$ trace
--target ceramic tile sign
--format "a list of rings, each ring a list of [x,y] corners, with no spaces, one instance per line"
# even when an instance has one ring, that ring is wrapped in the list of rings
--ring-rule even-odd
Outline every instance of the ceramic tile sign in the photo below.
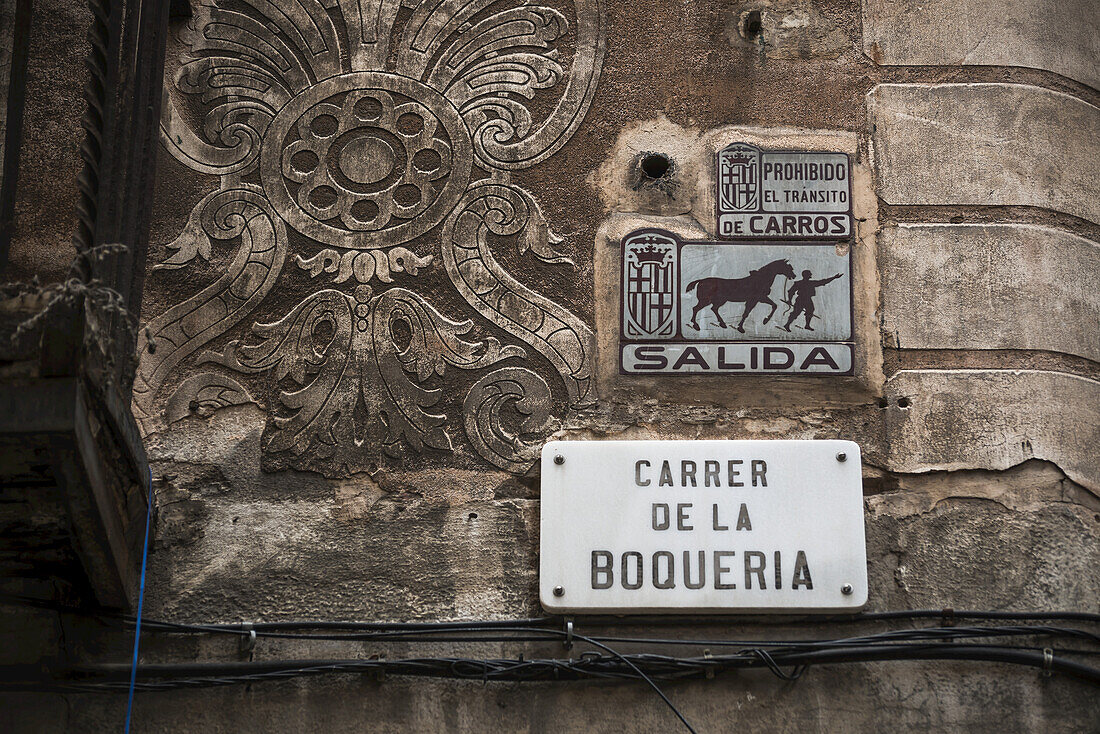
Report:
[[[848,238],[852,234],[851,174],[849,158],[844,153],[764,150],[740,141],[718,151],[716,160],[718,233],[720,237],[735,239],[795,239],[836,240]]]
[[[868,594],[860,451],[856,443],[838,440],[678,441],[555,441],[543,447],[541,469],[540,601],[550,613],[831,613],[857,611],[866,603]]]
[[[629,233],[621,242],[621,274],[620,371],[625,374],[702,375],[769,374],[848,375],[853,373],[852,275],[849,243],[778,241],[688,241],[664,230],[644,229]]]

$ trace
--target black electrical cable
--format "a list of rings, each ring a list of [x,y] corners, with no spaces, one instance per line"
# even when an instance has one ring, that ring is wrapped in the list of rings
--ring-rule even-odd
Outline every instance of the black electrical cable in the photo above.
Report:
[[[390,640],[395,642],[434,641],[496,642],[519,641],[530,642],[561,637],[565,633],[560,629],[532,626],[555,621],[553,616],[520,620],[406,623],[314,622],[290,622],[211,624],[201,625],[150,620],[145,623],[150,630],[185,633],[198,632],[218,634],[251,635],[289,639],[364,641]],[[811,644],[844,644],[854,642],[874,642],[891,639],[927,639],[1026,635],[1031,636],[1069,635],[1097,641],[1100,637],[1084,630],[1044,626],[1001,626],[997,627],[947,627],[889,631],[857,637],[828,640],[777,640],[773,641],[705,640],[588,636],[592,641],[645,644],[734,646],[749,645],[783,645],[795,647]],[[1088,621],[1100,621],[1100,615],[1060,613],[1004,613],[1015,619],[1036,616],[1061,618],[1070,616]],[[367,630],[349,634],[320,634],[277,632],[296,629]],[[895,612],[883,613],[896,617],[900,615],[943,616],[943,611],[915,610],[911,612]],[[0,595],[0,601],[30,602],[37,606],[55,606],[10,595]],[[510,632],[508,637],[487,636],[470,638],[469,632]],[[984,612],[959,612],[954,615],[978,618],[1001,613]],[[132,624],[132,619],[115,615],[125,623]],[[456,632],[462,637],[442,637]]]
[[[556,618],[544,617],[521,620],[407,623],[305,622],[242,623],[197,625],[152,620],[146,623],[150,630],[170,632],[198,632],[243,635],[255,634],[259,636],[289,639],[414,642],[436,641],[465,642],[530,642],[558,638],[566,634],[560,629],[532,627],[527,625],[551,622]],[[808,644],[845,644],[855,642],[873,643],[890,639],[926,639],[1003,636],[1074,636],[1097,641],[1100,637],[1084,630],[1044,626],[1015,626],[1011,627],[951,627],[888,631],[859,637],[828,640],[777,640],[773,641],[705,640],[587,636],[591,641],[644,644],[733,646],[756,645],[772,645],[802,647]],[[272,630],[317,629],[370,630],[366,632],[347,634],[320,634],[277,632]],[[506,637],[492,636],[474,637],[466,636],[471,632],[494,631],[511,633]],[[923,616],[942,616],[943,611],[915,610],[912,614]],[[957,616],[983,617],[991,612],[964,613]],[[1037,613],[1041,616],[1067,617],[1067,613]],[[1081,613],[1081,617],[1100,620],[1100,616]],[[443,637],[455,633],[462,633],[462,637]],[[1011,613],[1012,618],[1031,615]]]
[[[573,637],[588,644],[595,646],[608,652],[629,665],[658,695],[673,712],[691,734],[697,734],[696,731],[682,714],[652,679],[626,657],[604,644],[596,641],[591,638],[581,635],[574,634]]]
[[[907,660],[962,660],[1017,664],[1068,675],[1100,686],[1100,670],[1043,651],[991,645],[923,644],[895,644],[870,647],[854,646],[805,651],[764,651],[754,648],[727,655],[691,658],[678,658],[646,654],[593,654],[576,659],[519,659],[419,658],[395,660],[307,660],[140,665],[138,687],[144,690],[221,685],[276,678],[333,673],[383,672],[398,675],[412,675],[493,681],[576,679],[596,677],[626,679],[672,679],[703,676],[706,672],[742,668],[766,667],[775,674],[779,666],[806,666],[823,664]],[[128,664],[82,666],[71,671],[77,677],[55,685],[114,688],[127,685]],[[798,677],[778,670],[783,678]]]
[[[809,644],[842,644],[897,640],[950,639],[976,637],[1000,637],[1029,636],[1040,637],[1063,636],[1083,639],[1100,644],[1100,635],[1081,629],[1042,625],[1035,626],[919,628],[910,630],[889,631],[856,637],[835,639],[763,640],[660,638],[588,635],[588,639],[611,643],[702,646],[733,646],[756,645],[799,646]],[[399,630],[375,632],[340,634],[289,633],[258,631],[257,636],[272,638],[335,641],[381,641],[404,642],[446,641],[463,642],[534,642],[560,638],[565,633],[555,628],[502,627],[490,628],[513,634],[507,637],[496,635],[447,637],[459,632],[451,629],[427,629],[407,632]],[[212,631],[240,636],[248,634],[247,627],[240,630],[214,629],[198,626],[189,628],[179,625],[173,627],[173,631],[184,632]],[[477,632],[488,631],[469,626],[464,632]]]
[[[771,615],[765,616],[743,615],[734,618],[737,623],[757,625],[816,625],[859,622],[934,618],[944,620],[963,619],[1075,621],[1100,624],[1100,613],[1066,611],[1030,612],[963,610],[943,609],[899,610],[831,615]],[[714,615],[632,615],[628,617],[603,615],[575,615],[574,619],[595,626],[692,626],[727,622],[730,618]]]
[[[757,625],[765,624],[774,625],[824,624],[913,619],[965,619],[1074,621],[1100,624],[1100,613],[1065,611],[1037,611],[1033,612],[958,610],[946,609],[898,610],[807,617],[795,615],[762,617],[694,616],[681,616],[632,615],[627,617],[600,615],[575,615],[574,619],[595,626],[677,626],[736,622]],[[518,620],[494,620],[470,622],[375,622],[307,621],[259,622],[252,625],[256,630],[333,629],[359,630],[374,629],[419,629],[447,626],[458,628],[465,626],[510,626],[518,623],[529,626],[545,624],[561,625],[561,617],[545,616]],[[134,617],[104,608],[87,609],[10,593],[0,593],[0,603],[18,604],[80,615],[115,619],[132,622]],[[200,625],[205,627],[240,630],[242,623]],[[178,623],[159,622],[164,626]]]
[[[926,610],[906,610],[871,612],[862,612],[851,617],[852,621],[874,621],[881,620],[937,618],[1013,620],[1027,620],[1078,621],[1100,623],[1100,613],[1058,611],[1050,612],[977,611],[942,609],[928,609]],[[835,621],[836,617],[829,620]]]
[[[996,637],[1054,637],[1061,636],[1078,638],[1100,643],[1100,635],[1072,628],[1040,627],[1014,627],[1010,628],[983,627],[979,628],[931,628],[881,633],[860,637],[826,640],[815,639],[779,640],[746,640],[645,638],[641,637],[613,637],[593,635],[592,639],[623,644],[723,647],[742,646],[753,644],[775,646],[796,647],[810,645],[841,645],[859,642],[875,644],[881,641],[943,639],[987,638]]]
[[[175,676],[163,681],[142,680],[140,690],[164,690],[177,687],[224,685],[254,680],[336,672],[370,672],[490,680],[547,680],[601,678],[645,680],[689,731],[695,731],[654,680],[698,676],[732,668],[765,667],[784,680],[796,680],[808,666],[825,663],[907,659],[972,660],[1030,665],[1100,684],[1100,670],[1063,658],[1064,653],[1096,654],[1087,650],[1070,651],[999,645],[960,645],[957,640],[994,637],[1073,638],[1100,644],[1100,635],[1086,630],[1047,625],[951,626],[888,631],[840,639],[790,640],[698,640],[581,635],[561,629],[562,618],[542,617],[530,619],[452,622],[377,622],[298,621],[218,624],[191,624],[152,620],[142,624],[149,632],[246,635],[288,639],[412,643],[539,642],[559,639],[580,641],[610,654],[584,653],[579,660],[494,660],[463,658],[430,658],[399,660],[282,661],[271,663],[247,663],[239,669],[216,664],[141,666],[142,675],[159,672]],[[952,622],[958,619],[1033,621],[1071,621],[1100,624],[1100,614],[1077,612],[979,612],[944,609],[866,613],[805,620],[767,620],[785,625],[934,618]],[[621,654],[607,643],[626,644],[738,647],[733,655],[680,658],[646,654]],[[111,670],[109,665],[86,669],[93,677],[87,680],[17,682],[0,684],[4,689],[33,690],[60,686],[67,690],[112,690],[120,684],[95,677]],[[22,604],[134,626],[134,618],[106,610],[87,610],[0,593],[0,602]],[[606,625],[669,625],[670,619],[633,617],[603,620]],[[711,618],[670,621],[678,627],[690,621],[713,624],[730,618]],[[760,624],[757,620],[737,619],[741,624]],[[594,626],[603,618],[585,617]],[[188,669],[196,675],[182,677]]]
[[[586,638],[604,643],[691,646],[771,646],[804,647],[808,645],[842,645],[858,643],[874,644],[899,640],[953,639],[1025,636],[1032,637],[1072,637],[1100,644],[1100,635],[1081,629],[1046,626],[1017,626],[998,627],[967,627],[925,628],[882,632],[858,637],[824,640],[715,640],[645,638],[590,635]],[[362,633],[330,634],[295,633],[259,631],[256,636],[276,638],[337,641],[440,642],[534,642],[558,639],[568,635],[560,629],[496,625],[485,629],[471,623],[464,625],[461,631],[444,626],[438,629],[419,629],[415,631],[389,630]],[[212,631],[226,634],[249,635],[247,626],[232,630],[200,626],[172,625],[172,630],[178,632],[199,632]],[[499,634],[484,634],[474,637],[470,633],[494,632]]]

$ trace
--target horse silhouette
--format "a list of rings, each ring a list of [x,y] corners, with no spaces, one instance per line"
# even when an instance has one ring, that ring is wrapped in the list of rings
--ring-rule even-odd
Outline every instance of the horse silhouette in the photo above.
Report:
[[[777,306],[769,297],[775,279],[779,274],[793,280],[796,276],[793,268],[787,259],[773,261],[756,270],[752,270],[749,275],[742,278],[730,279],[713,277],[696,280],[688,284],[686,288],[689,292],[696,288],[697,304],[694,308],[690,324],[693,329],[700,330],[696,318],[699,311],[708,306],[712,309],[722,329],[727,327],[718,310],[728,302],[744,302],[745,306],[739,324],[735,327],[739,332],[744,333],[744,322],[752,310],[760,303],[771,305],[771,311],[762,322],[766,324],[775,313]]]

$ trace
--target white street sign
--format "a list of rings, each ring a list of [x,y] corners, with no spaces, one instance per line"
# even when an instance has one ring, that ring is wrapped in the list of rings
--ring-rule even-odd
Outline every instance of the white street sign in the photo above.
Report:
[[[770,441],[564,441],[547,443],[542,453],[540,597],[543,606],[552,613],[829,613],[858,611],[868,600],[860,452],[853,441]]]

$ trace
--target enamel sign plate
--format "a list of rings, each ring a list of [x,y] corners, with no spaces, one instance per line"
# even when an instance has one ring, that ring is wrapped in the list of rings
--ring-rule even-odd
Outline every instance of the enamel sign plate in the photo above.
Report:
[[[868,600],[860,452],[853,441],[564,441],[547,443],[542,452],[540,601],[551,613],[830,613],[858,611]]]
[[[735,239],[771,239],[776,238],[841,240],[852,235],[852,203],[850,162],[846,153],[763,150],[746,143],[734,143],[719,151],[716,160],[717,182],[716,198],[719,236]]]
[[[853,373],[852,275],[849,243],[775,241],[764,242],[688,241],[664,230],[648,229],[632,232],[622,240],[621,274],[620,371],[625,374],[716,375],[766,373],[813,375],[848,375]]]

